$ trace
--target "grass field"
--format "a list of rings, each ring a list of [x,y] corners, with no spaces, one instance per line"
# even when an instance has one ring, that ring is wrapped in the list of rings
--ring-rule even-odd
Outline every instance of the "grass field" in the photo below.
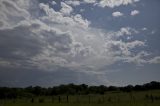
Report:
[[[69,95],[67,100],[67,96],[66,95],[47,97],[34,97],[33,99],[31,98],[22,98],[11,100],[0,100],[0,106],[160,106],[160,90],[153,90],[149,91],[141,91],[125,93],[126,92],[107,92],[103,95]]]

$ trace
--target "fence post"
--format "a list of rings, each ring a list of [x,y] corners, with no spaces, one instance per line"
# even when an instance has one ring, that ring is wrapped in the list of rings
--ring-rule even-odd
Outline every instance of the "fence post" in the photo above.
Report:
[[[60,104],[61,101],[61,97],[59,95],[58,100]]]
[[[154,101],[154,99],[152,94],[151,93],[150,97],[152,104]]]
[[[105,102],[104,95],[102,95],[102,102],[104,103]]]
[[[31,103],[35,102],[34,101],[33,97],[31,100]]]
[[[79,95],[77,95],[77,103],[79,103]]]
[[[52,103],[54,103],[54,96],[52,96]]]
[[[69,102],[68,98],[68,94],[67,97],[67,104]]]

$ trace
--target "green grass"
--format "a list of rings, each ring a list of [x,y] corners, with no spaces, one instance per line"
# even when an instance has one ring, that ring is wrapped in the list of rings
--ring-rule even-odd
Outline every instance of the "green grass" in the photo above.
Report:
[[[70,95],[68,99],[68,104],[67,101],[67,96],[63,95],[61,95],[61,100],[59,104],[59,98],[58,96],[50,97],[35,97],[33,103],[31,103],[31,99],[21,98],[22,99],[10,100],[1,100],[0,102],[0,106],[159,106],[160,104],[160,99],[155,99],[156,97],[160,97],[160,90],[154,90],[150,91],[144,91],[127,93],[121,92],[106,92],[105,95],[76,95],[72,96]],[[154,97],[153,100],[150,98],[146,98],[146,95],[150,96],[151,95]],[[39,103],[40,98],[41,99],[43,100],[42,103]]]
[[[96,103],[13,103],[1,104],[1,106],[159,106],[160,104],[160,102],[148,103],[129,103],[125,102],[127,103],[100,103],[102,104]]]

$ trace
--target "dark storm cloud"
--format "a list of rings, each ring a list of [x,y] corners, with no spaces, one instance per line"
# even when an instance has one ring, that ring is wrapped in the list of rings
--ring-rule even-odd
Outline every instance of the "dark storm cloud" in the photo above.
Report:
[[[15,87],[20,86],[18,87],[23,87],[40,85],[46,87],[50,87],[61,84],[65,84],[72,83],[81,84],[85,82],[86,84],[93,85],[100,85],[101,82],[106,83],[106,82],[101,81],[98,77],[97,79],[97,75],[93,75],[89,73],[88,74],[80,73],[82,72],[77,72],[70,70],[65,69],[67,68],[60,68],[56,71],[52,72],[47,72],[42,70],[30,69],[19,68],[15,69],[7,68],[2,68],[1,66],[0,82],[0,86],[4,86]],[[106,80],[107,81],[107,84],[111,84],[110,82]]]
[[[31,64],[32,67],[32,62],[37,61],[39,60],[33,60],[34,57],[39,56],[40,61],[41,59],[41,55],[43,55],[42,60],[45,59],[44,62],[45,61],[50,58],[54,58],[54,57],[58,59],[57,61],[61,61],[55,56],[58,56],[59,53],[66,53],[70,51],[71,49],[70,45],[72,42],[72,40],[69,34],[68,33],[64,33],[58,32],[55,30],[47,30],[43,29],[39,31],[35,31],[41,29],[39,24],[34,24],[32,23],[31,25],[23,24],[25,25],[20,25],[16,27],[9,29],[4,29],[0,30],[0,35],[1,33],[0,40],[0,49],[1,47],[0,57],[1,63],[2,61],[4,66],[5,62],[9,62],[9,64],[19,62],[17,63],[23,66],[28,66],[29,69]],[[46,54],[44,52],[50,52]]]
[[[15,63],[19,61],[21,63],[22,61],[22,63],[26,61],[31,59],[34,56],[41,52],[42,48],[44,44],[38,39],[33,35],[35,34],[31,32],[30,28],[33,28],[29,26],[19,26],[12,29],[10,29],[0,30],[0,49],[1,47],[0,57],[1,61],[8,61],[13,62]]]
[[[6,57],[11,56],[13,58],[15,54],[16,56],[16,51],[20,52],[19,56],[23,55],[24,54],[25,54],[27,58],[28,56],[31,57],[33,55],[37,54],[42,48],[41,44],[42,45],[43,45],[42,42],[38,41],[39,39],[35,38],[33,33],[31,33],[30,28],[25,26],[19,26],[13,29],[0,30],[1,35],[0,38],[0,47],[2,51],[0,54],[1,57]],[[26,57],[24,56],[23,56],[24,58]],[[4,52],[6,53],[3,53]]]
[[[72,44],[72,40],[70,35],[66,33],[59,33],[59,35],[56,31],[50,30],[51,31],[43,30],[39,33],[45,36],[44,40],[48,42],[49,44],[50,45],[54,47],[55,47],[57,52],[65,52],[65,53],[69,52],[71,48],[70,47],[71,42]]]

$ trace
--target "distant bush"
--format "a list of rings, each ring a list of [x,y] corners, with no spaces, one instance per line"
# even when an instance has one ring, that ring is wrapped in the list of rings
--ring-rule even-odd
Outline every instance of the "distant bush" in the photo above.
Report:
[[[123,87],[110,86],[108,87],[103,85],[97,86],[89,86],[85,84],[77,85],[73,84],[63,85],[47,88],[43,88],[39,86],[35,86],[35,87],[30,86],[25,88],[16,88],[0,87],[0,99],[14,99],[20,97],[33,98],[31,97],[38,96],[45,96],[62,95],[80,95],[97,94],[102,94],[100,95],[106,94],[104,93],[108,91],[117,92],[121,91],[125,92],[138,91],[147,90],[160,89],[160,82],[152,81],[152,82],[141,85],[134,85],[136,86],[130,85]],[[40,100],[40,102],[44,102],[44,100]],[[158,100],[158,97],[157,98]]]
[[[44,98],[39,98],[38,102],[39,100],[39,103],[44,103],[45,102]]]

